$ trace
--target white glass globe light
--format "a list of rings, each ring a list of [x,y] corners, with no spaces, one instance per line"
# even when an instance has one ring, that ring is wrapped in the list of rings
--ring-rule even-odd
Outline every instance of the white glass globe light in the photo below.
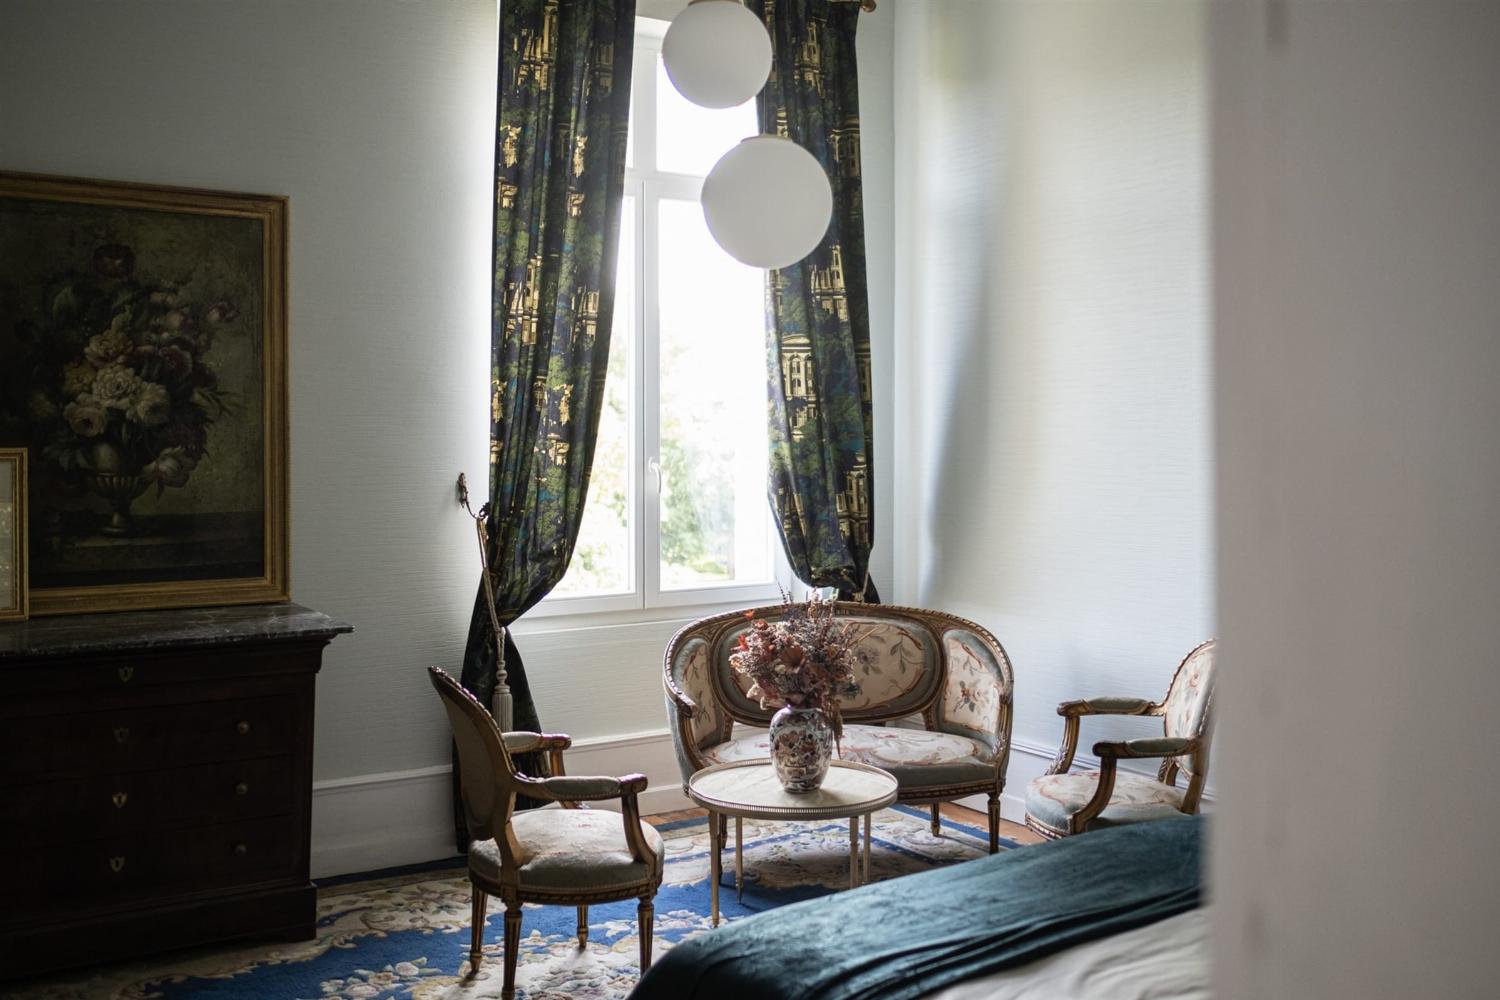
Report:
[[[755,96],[767,82],[772,64],[772,44],[764,24],[738,0],[696,0],[672,21],[662,43],[662,57],[668,76],[677,90],[691,103],[710,108],[726,108],[739,105]]]
[[[778,268],[798,262],[814,250],[826,234],[832,214],[832,194],[828,176],[809,151],[786,138],[767,134],[745,139],[719,159],[703,182],[701,201],[711,236],[734,258],[753,267]]]

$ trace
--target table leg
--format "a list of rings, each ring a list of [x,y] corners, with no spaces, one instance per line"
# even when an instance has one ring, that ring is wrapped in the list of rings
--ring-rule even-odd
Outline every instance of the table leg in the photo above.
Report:
[[[743,898],[743,819],[736,815],[735,822],[735,873],[737,896],[737,901],[742,902]]]
[[[868,884],[870,880],[872,828],[872,813],[867,813],[864,818],[864,858],[863,883]]]
[[[720,921],[719,908],[719,883],[721,876],[721,863],[718,830],[719,818],[710,810],[709,815],[710,843],[710,866],[711,922],[713,927],[717,927]]]
[[[850,844],[850,889],[855,888],[858,883],[859,859],[859,838],[858,834],[859,820],[857,816],[849,819]]]

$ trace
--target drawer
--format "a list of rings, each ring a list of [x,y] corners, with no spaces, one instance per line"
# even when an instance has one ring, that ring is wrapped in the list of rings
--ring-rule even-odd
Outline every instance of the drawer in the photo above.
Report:
[[[100,775],[42,783],[15,785],[0,789],[0,847],[59,844],[140,831],[290,814],[297,812],[299,783],[292,757],[277,757],[218,763],[166,770]]]
[[[194,763],[295,754],[298,750],[297,737],[302,715],[297,698],[288,695],[269,697],[17,718],[0,727],[0,778],[9,783],[57,774],[76,773],[82,775],[163,769]]]
[[[284,643],[208,649],[160,650],[102,653],[96,656],[82,656],[63,660],[45,659],[6,668],[5,687],[12,696],[45,696],[94,697],[144,693],[148,698],[163,688],[192,683],[240,684],[294,681],[312,677],[319,668],[322,640],[311,643]]]
[[[0,924],[29,922],[40,914],[86,906],[103,906],[140,899],[301,877],[305,868],[298,819],[292,816],[165,831],[127,834],[80,843],[33,848],[12,853],[7,878],[12,904],[0,911]]]

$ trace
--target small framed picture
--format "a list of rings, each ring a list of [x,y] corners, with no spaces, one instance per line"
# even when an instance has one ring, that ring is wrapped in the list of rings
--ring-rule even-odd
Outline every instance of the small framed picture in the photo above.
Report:
[[[0,621],[25,620],[29,614],[27,559],[27,449],[0,449]]]

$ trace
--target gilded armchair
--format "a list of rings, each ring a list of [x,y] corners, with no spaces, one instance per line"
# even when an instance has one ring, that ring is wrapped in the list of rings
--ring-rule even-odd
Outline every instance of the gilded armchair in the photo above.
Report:
[[[1056,709],[1064,719],[1064,736],[1057,755],[1047,773],[1031,782],[1026,795],[1026,825],[1047,838],[1057,838],[1105,827],[1198,812],[1208,771],[1216,640],[1208,640],[1191,651],[1178,666],[1166,697],[1159,702],[1135,698],[1102,698],[1065,702]],[[1070,773],[1083,717],[1102,715],[1149,716],[1163,718],[1163,736],[1095,743],[1093,751],[1101,763],[1097,771]],[[1119,760],[1160,759],[1156,779],[1118,768]],[[1176,787],[1179,771],[1187,778],[1186,787]]]
[[[497,895],[504,904],[504,974],[502,998],[513,997],[523,902],[576,905],[579,948],[587,946],[589,904],[638,898],[640,968],[643,973],[651,959],[655,895],[662,880],[664,855],[661,835],[641,819],[637,797],[648,785],[640,773],[621,777],[566,777],[561,753],[571,745],[570,737],[523,732],[501,733],[492,717],[462,686],[437,667],[429,667],[430,680],[443,701],[458,748],[463,806],[469,833],[468,870],[473,896],[469,976],[479,969],[488,896]],[[512,754],[546,752],[552,776],[531,778],[516,771]],[[564,808],[515,811],[516,794],[560,803]],[[579,802],[620,800],[621,813],[580,807]]]

